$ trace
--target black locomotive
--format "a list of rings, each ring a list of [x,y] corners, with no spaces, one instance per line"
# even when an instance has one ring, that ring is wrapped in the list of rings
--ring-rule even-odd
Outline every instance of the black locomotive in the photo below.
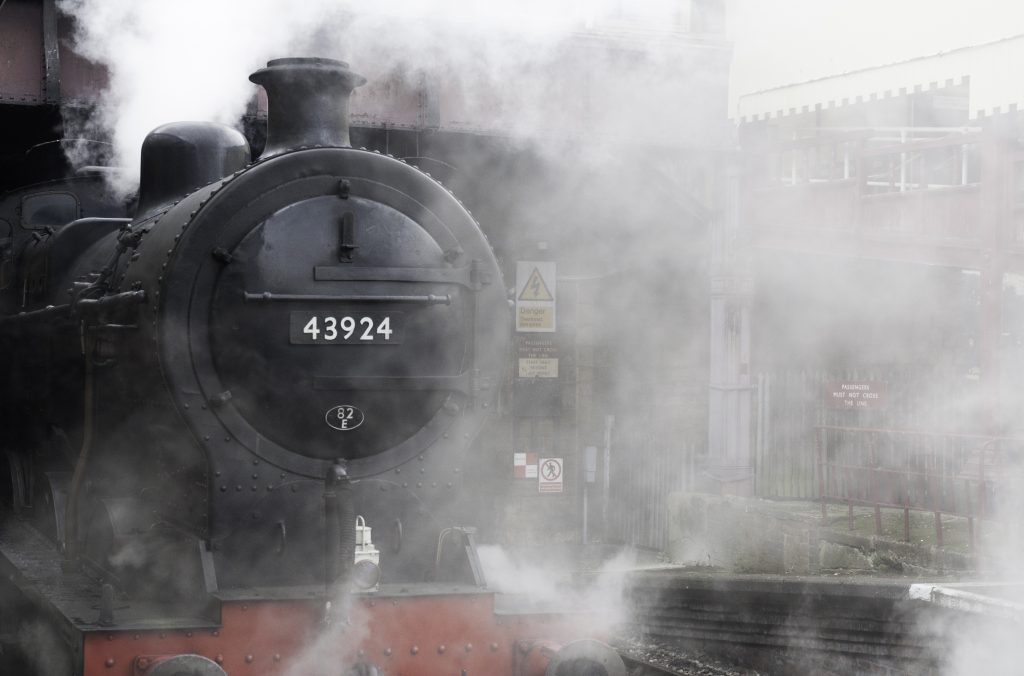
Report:
[[[414,167],[385,155],[349,147],[348,104],[352,89],[365,81],[340,61],[297,58],[274,60],[250,77],[268,92],[269,114],[266,149],[255,163],[242,134],[211,123],[174,123],[153,130],[142,147],[142,175],[134,218],[120,217],[118,202],[82,199],[98,185],[96,177],[77,179],[91,188],[83,194],[67,181],[12,192],[0,204],[0,223],[9,229],[10,262],[0,325],[3,364],[5,500],[60,544],[66,564],[96,566],[122,593],[154,596],[173,603],[200,603],[210,588],[251,590],[331,584],[351,565],[355,514],[362,515],[383,543],[383,580],[417,580],[473,573],[472,556],[441,574],[436,567],[439,534],[454,543],[472,537],[456,509],[463,457],[496,397],[509,334],[507,297],[495,257],[473,217],[445,188]]]

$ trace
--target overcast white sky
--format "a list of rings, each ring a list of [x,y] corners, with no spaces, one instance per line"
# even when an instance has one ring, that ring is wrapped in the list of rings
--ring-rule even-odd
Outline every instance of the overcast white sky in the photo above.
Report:
[[[735,102],[741,94],[775,86],[938,52],[1024,33],[1024,0],[847,0],[727,0],[729,33],[735,49],[731,80],[730,110],[735,112]],[[1019,65],[1024,79],[1024,64]]]

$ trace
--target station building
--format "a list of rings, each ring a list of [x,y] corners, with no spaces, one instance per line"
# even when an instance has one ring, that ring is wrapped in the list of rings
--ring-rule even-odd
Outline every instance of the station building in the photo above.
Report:
[[[748,94],[739,98],[737,126],[741,154],[736,167],[735,236],[724,288],[740,289],[725,302],[735,318],[727,342],[742,347],[711,367],[725,373],[722,435],[736,435],[722,445],[710,444],[730,457],[748,458],[746,476],[735,488],[760,497],[818,499],[823,495],[843,503],[905,507],[943,513],[976,516],[999,490],[993,478],[1014,464],[1021,432],[1020,399],[1014,376],[1022,360],[1022,184],[1021,112],[1024,90],[1013,69],[1024,58],[1024,35]]]

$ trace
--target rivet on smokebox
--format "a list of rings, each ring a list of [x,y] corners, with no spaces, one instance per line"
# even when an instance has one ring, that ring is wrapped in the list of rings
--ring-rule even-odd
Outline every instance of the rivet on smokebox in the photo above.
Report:
[[[446,650],[446,646],[442,644],[438,646],[437,651],[438,654],[444,654]]]
[[[389,657],[392,655],[392,649],[390,648],[385,648],[383,651],[384,656]]]
[[[276,652],[273,656],[273,660],[278,663],[281,659],[281,655],[277,653]]]
[[[224,658],[222,654],[218,654],[217,656],[216,654],[215,661],[219,664],[223,664]]]
[[[413,655],[417,655],[419,651],[419,647],[415,645],[411,647],[410,652]]]
[[[143,671],[147,670],[150,665],[149,659],[145,657],[139,657],[136,661],[136,668]]]
[[[467,643],[464,648],[466,652],[472,652],[473,648],[473,646],[471,643]]]
[[[490,650],[493,652],[497,652],[499,646],[496,642],[492,642],[490,645]]]
[[[254,659],[253,655],[250,654],[245,656],[245,662],[248,663],[252,663]]]
[[[108,658],[105,662],[105,666],[108,668],[112,668],[115,664],[115,662],[113,658]]]

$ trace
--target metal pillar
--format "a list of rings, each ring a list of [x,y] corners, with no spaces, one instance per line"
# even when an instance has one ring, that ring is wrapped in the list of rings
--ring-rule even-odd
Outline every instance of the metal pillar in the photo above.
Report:
[[[740,230],[738,207],[738,172],[732,167],[725,172],[725,210],[712,228],[710,320],[710,376],[709,389],[708,462],[703,489],[724,494],[752,495],[754,491],[752,457],[752,384],[750,370],[751,311],[753,284],[749,259],[744,250]]]

